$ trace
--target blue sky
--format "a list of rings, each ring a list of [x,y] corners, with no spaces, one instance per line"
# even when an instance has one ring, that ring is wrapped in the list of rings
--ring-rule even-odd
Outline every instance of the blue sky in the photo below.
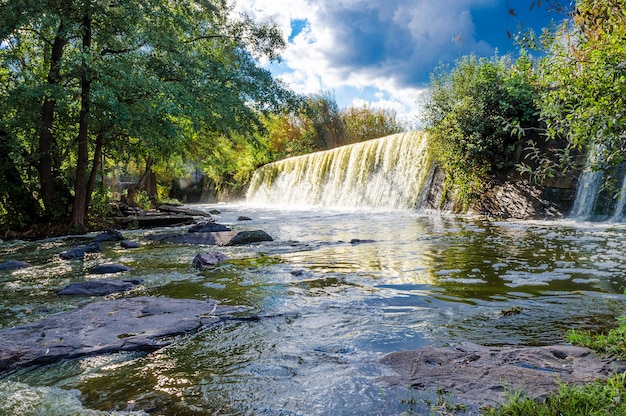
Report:
[[[280,63],[266,64],[273,73],[287,82],[295,92],[310,94],[328,90],[334,91],[338,104],[343,107],[368,103],[373,106],[393,109],[406,122],[415,121],[419,113],[419,98],[427,86],[430,73],[441,63],[449,63],[472,52],[480,56],[493,56],[497,48],[500,54],[515,52],[516,48],[507,33],[515,34],[528,28],[539,30],[553,20],[561,20],[563,16],[547,12],[545,6],[529,10],[534,0],[258,0],[237,0],[237,10],[245,12],[257,20],[272,20],[280,26],[288,43]],[[514,9],[516,17],[509,13],[509,9]]]

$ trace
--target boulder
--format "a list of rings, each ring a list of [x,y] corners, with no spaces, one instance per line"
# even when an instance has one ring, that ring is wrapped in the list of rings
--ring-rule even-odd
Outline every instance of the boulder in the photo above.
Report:
[[[192,263],[194,267],[198,269],[202,269],[212,267],[227,259],[228,257],[222,253],[212,251],[214,252],[208,252],[199,254],[195,256]]]
[[[208,326],[215,325],[233,313],[245,309],[240,307],[219,306],[216,301],[146,297],[137,297],[94,302],[73,310],[50,316],[28,324],[0,330],[0,371],[4,372],[33,365],[40,365],[83,356],[113,353],[124,351],[153,351],[171,344],[180,336],[196,332]]]
[[[252,218],[245,216],[239,216],[238,219],[238,221],[251,221],[252,219]]]
[[[273,241],[272,237],[268,235],[265,231],[259,230],[254,230],[250,231],[241,231],[231,238],[231,240],[225,245],[231,246],[238,245],[242,245],[260,242]]]
[[[140,283],[140,280],[91,280],[73,283],[57,291],[57,295],[72,296],[102,296],[114,293],[123,292],[133,289],[136,285]]]
[[[541,399],[558,389],[560,382],[579,384],[605,379],[625,369],[623,364],[614,358],[598,356],[588,348],[569,346],[521,347],[486,347],[470,344],[449,348],[425,348],[420,350],[395,352],[383,357],[382,362],[395,370],[397,375],[383,378],[390,383],[404,385],[425,393],[443,389],[453,397],[457,403],[461,401],[474,406],[493,406],[503,403],[507,392],[511,394],[521,392],[533,399]]]
[[[121,232],[116,230],[111,229],[97,235],[92,241],[93,242],[104,242],[117,241],[121,241],[125,240]]]
[[[127,240],[124,240],[120,241],[120,246],[123,248],[128,249],[139,248],[140,246],[141,245],[137,242]]]
[[[154,235],[145,237],[155,241],[171,243],[207,245],[229,246],[256,243],[266,241],[273,241],[272,237],[262,230],[254,230],[252,231],[222,231],[224,232],[189,233],[182,235]]]
[[[91,268],[89,272],[93,274],[101,274],[118,273],[130,271],[131,269],[130,267],[120,264],[101,264]]]
[[[33,266],[29,263],[17,260],[10,259],[1,263],[0,264],[0,271],[7,270],[12,270],[29,267]]]
[[[227,226],[210,221],[205,221],[194,225],[188,229],[188,233],[197,233],[214,232],[231,231],[231,229]]]
[[[91,253],[100,252],[101,250],[100,244],[97,242],[93,242],[88,244],[76,246],[69,250],[60,254],[60,257],[65,260],[82,259],[86,253]]]

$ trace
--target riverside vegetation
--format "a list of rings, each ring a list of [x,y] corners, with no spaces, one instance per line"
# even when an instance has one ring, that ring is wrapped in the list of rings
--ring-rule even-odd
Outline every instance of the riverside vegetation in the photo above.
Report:
[[[394,113],[367,107],[339,110],[331,93],[300,98],[258,65],[258,58],[277,59],[285,43],[275,25],[254,23],[245,16],[234,16],[226,1],[185,1],[174,4],[158,0],[146,0],[122,5],[98,2],[60,3],[16,1],[0,4],[0,226],[6,235],[35,235],[39,227],[48,232],[59,224],[79,230],[100,226],[112,194],[105,180],[115,170],[137,171],[142,176],[128,197],[132,203],[147,196],[146,204],[169,197],[173,179],[184,174],[185,161],[200,167],[212,192],[224,198],[242,191],[255,168],[273,160],[402,131]],[[446,191],[461,210],[468,209],[493,182],[503,177],[542,184],[581,169],[581,156],[593,147],[600,155],[592,168],[606,171],[603,191],[614,196],[619,189],[617,176],[626,154],[626,11],[620,0],[579,0],[561,22],[539,34],[520,34],[520,56],[463,57],[452,66],[436,69],[424,105],[423,123],[432,141],[433,155],[446,174]],[[580,388],[566,387],[541,405],[513,395],[514,401],[493,414],[608,414],[623,411],[624,377],[619,375],[604,383]],[[621,320],[619,328],[603,336],[572,332],[569,341],[623,355],[625,324]]]

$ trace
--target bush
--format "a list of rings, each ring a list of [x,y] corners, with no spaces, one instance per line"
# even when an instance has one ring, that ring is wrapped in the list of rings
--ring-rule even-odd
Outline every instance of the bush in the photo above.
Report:
[[[458,60],[452,69],[445,66],[439,68],[431,76],[430,90],[426,97],[423,117],[436,159],[446,173],[446,186],[455,192],[454,198],[465,206],[479,194],[489,175],[513,166],[520,136],[514,133],[523,131],[538,124],[534,99],[536,95],[532,61],[524,54],[514,63],[511,57],[478,58],[472,55]]]

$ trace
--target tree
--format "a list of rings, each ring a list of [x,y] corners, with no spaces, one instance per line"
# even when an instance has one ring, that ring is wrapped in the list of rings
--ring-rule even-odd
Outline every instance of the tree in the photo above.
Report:
[[[51,218],[56,210],[55,201],[64,186],[72,190],[72,223],[83,227],[101,157],[105,153],[114,158],[165,159],[190,144],[194,130],[212,133],[251,132],[260,127],[259,116],[296,101],[294,95],[257,64],[256,58],[262,56],[275,59],[284,42],[277,28],[270,24],[257,24],[244,16],[236,17],[225,0],[186,0],[175,2],[160,0],[140,0],[132,2],[86,1],[53,2],[41,0],[0,3],[0,36],[3,67],[12,81],[1,96],[10,97],[3,105],[11,139],[28,150],[37,170],[43,207]],[[23,109],[27,111],[27,118],[20,114]]]
[[[350,143],[354,143],[386,136],[404,131],[404,127],[397,119],[396,113],[392,110],[374,108],[368,105],[364,105],[361,107],[350,107],[342,111],[342,117],[347,137]]]
[[[467,56],[457,61],[453,68],[441,67],[431,77],[430,88],[425,102],[423,115],[435,157],[446,173],[446,185],[457,192],[456,199],[465,205],[480,193],[489,176],[513,166],[521,139],[512,133],[514,129],[518,131],[537,126],[536,109],[534,98],[536,94],[532,63],[523,53],[515,62],[509,56],[486,58]]]
[[[626,154],[626,15],[623,2],[619,0],[579,0],[570,18],[555,31],[543,33],[543,44],[548,52],[540,64],[541,78],[545,87],[540,99],[541,117],[546,121],[548,138],[565,138],[572,148],[581,149],[593,146],[601,150],[600,163],[606,166],[614,166],[624,162]]]

